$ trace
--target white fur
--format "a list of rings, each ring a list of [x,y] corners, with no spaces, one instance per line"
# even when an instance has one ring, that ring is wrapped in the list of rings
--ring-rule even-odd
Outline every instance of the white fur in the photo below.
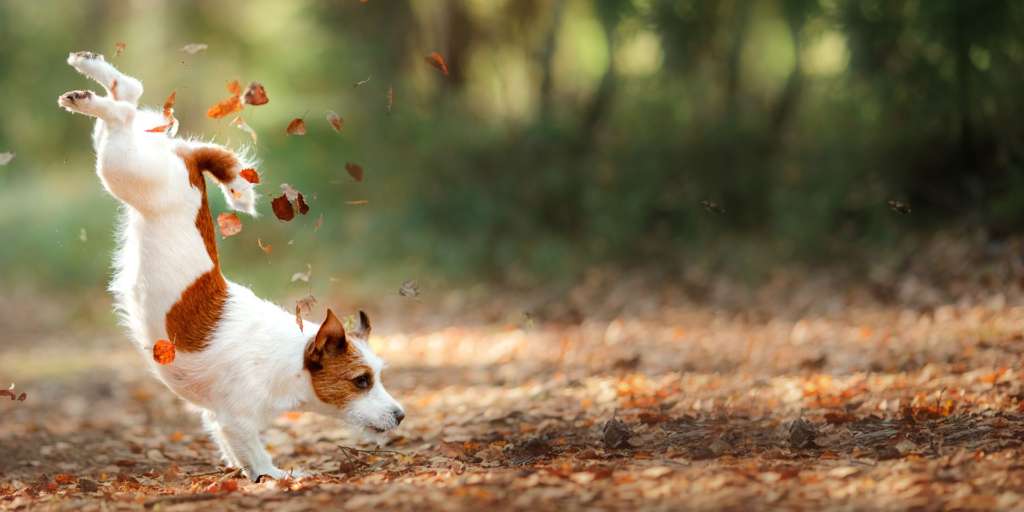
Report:
[[[194,222],[201,201],[200,192],[188,183],[188,171],[176,151],[182,148],[196,148],[209,143],[171,138],[164,134],[144,131],[165,123],[161,113],[137,109],[137,102],[143,91],[141,82],[118,71],[100,56],[80,52],[69,55],[68,63],[109,90],[116,79],[118,99],[84,92],[65,93],[57,102],[67,110],[97,117],[94,141],[97,154],[97,173],[106,190],[124,203],[118,249],[114,258],[115,276],[110,285],[119,314],[156,375],[175,393],[202,409],[203,422],[229,465],[242,468],[253,480],[264,474],[277,479],[287,474],[274,466],[258,434],[273,418],[289,410],[311,411],[334,416],[360,427],[381,431],[396,427],[402,408],[385,389],[379,378],[383,363],[363,340],[351,339],[364,361],[374,372],[374,387],[344,409],[320,401],[314,392],[309,372],[303,368],[303,351],[320,326],[306,322],[301,333],[292,314],[255,296],[248,288],[229,282],[227,304],[208,346],[199,352],[179,352],[171,365],[157,365],[151,356],[154,341],[168,337],[165,326],[166,314],[194,280],[214,267]],[[222,187],[231,207],[255,215],[255,192],[249,183],[240,177]],[[235,155],[244,163],[246,155]]]

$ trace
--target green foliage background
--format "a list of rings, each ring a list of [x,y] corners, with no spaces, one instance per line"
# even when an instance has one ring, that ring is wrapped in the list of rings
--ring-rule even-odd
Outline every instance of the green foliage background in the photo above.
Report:
[[[0,151],[14,151],[17,159],[0,170],[0,288],[102,289],[107,277],[116,207],[92,174],[91,121],[58,110],[55,98],[66,90],[96,87],[63,63],[69,50],[99,50],[124,71],[144,79],[146,103],[157,105],[174,89],[182,132],[236,146],[248,142],[245,133],[203,115],[231,79],[263,82],[272,102],[243,113],[261,136],[256,150],[265,179],[259,220],[246,219],[243,234],[221,242],[229,277],[272,291],[288,286],[288,276],[311,263],[316,278],[348,286],[396,286],[405,279],[499,280],[524,286],[574,276],[592,265],[682,267],[701,265],[746,276],[789,262],[843,261],[855,267],[909,237],[951,227],[974,226],[995,239],[1018,231],[1024,218],[1024,96],[1019,77],[1024,76],[1024,3],[1007,0],[570,0],[286,1],[1,1],[0,7]],[[312,214],[287,225],[273,219],[268,202],[283,181],[312,196]],[[423,61],[432,50],[446,55],[452,76],[445,77]],[[310,128],[306,137],[286,137],[284,128],[292,117],[305,117]],[[348,160],[365,166],[366,182],[357,185],[343,171]],[[341,113],[347,124],[340,136],[323,119],[327,109]],[[892,199],[908,201],[914,212],[899,216],[885,204]],[[210,49],[193,56],[178,50],[187,43],[207,43]],[[700,204],[707,199],[721,205],[726,213],[707,212]],[[257,248],[256,238],[275,246],[269,258]],[[394,109],[386,111],[388,87],[394,88]],[[127,42],[127,52],[114,57],[116,41]],[[325,215],[322,230],[312,229],[319,214]]]

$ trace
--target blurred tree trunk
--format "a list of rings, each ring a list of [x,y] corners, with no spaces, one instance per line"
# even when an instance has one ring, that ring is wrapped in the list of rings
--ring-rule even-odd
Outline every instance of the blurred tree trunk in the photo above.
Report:
[[[741,62],[742,52],[750,24],[749,19],[753,4],[753,0],[737,0],[732,4],[734,25],[732,29],[732,38],[730,42],[726,71],[726,119],[730,125],[735,126],[738,120],[738,100],[740,85]]]
[[[448,0],[447,9],[448,14],[445,46],[447,54],[445,58],[449,68],[449,74],[447,83],[455,89],[463,89],[467,78],[465,72],[469,53],[477,34],[477,29],[474,21],[466,9],[462,0]]]
[[[540,58],[541,62],[542,74],[539,91],[541,122],[548,123],[551,116],[553,104],[553,61],[557,49],[558,37],[566,4],[565,0],[555,0],[552,20],[545,39]]]

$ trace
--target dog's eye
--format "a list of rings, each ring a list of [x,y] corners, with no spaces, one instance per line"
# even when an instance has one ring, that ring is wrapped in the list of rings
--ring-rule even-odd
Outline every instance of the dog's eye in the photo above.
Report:
[[[371,381],[369,375],[363,374],[351,380],[358,389],[366,389],[370,387]]]

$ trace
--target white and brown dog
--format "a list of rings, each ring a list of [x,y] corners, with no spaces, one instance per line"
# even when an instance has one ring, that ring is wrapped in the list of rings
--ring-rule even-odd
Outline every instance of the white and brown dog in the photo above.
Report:
[[[238,174],[249,166],[244,157],[220,146],[146,131],[166,123],[160,112],[137,109],[143,86],[137,79],[122,74],[97,53],[72,52],[67,62],[82,74],[105,86],[106,97],[84,90],[62,94],[57,102],[65,109],[97,118],[93,134],[98,176],[108,192],[125,204],[111,287],[117,309],[139,348],[149,356],[156,340],[166,338],[176,343],[177,356],[170,365],[158,365],[148,356],[155,374],[175,393],[203,410],[202,419],[228,465],[242,469],[253,481],[264,475],[279,479],[289,474],[275,467],[260,438],[260,431],[275,417],[288,410],[310,411],[337,417],[366,430],[382,432],[395,428],[405,416],[402,408],[385,389],[381,380],[382,362],[367,345],[371,325],[365,313],[359,312],[357,326],[348,332],[330,310],[321,326],[307,325],[300,332],[294,316],[254,295],[248,288],[226,280],[221,272],[211,214],[208,207],[204,171],[219,183],[231,208],[255,215],[254,186]]]

